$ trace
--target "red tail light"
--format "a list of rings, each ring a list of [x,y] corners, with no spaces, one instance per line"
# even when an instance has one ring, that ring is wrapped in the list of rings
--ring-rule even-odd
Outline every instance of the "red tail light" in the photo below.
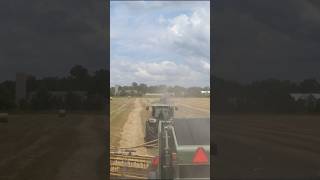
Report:
[[[176,153],[172,153],[172,161],[176,161],[177,159]]]
[[[159,164],[159,156],[157,156],[153,158],[152,159],[151,163],[153,168],[156,168]]]
[[[195,164],[207,164],[208,162],[208,157],[205,151],[202,147],[199,147],[196,151],[193,158],[192,162]]]

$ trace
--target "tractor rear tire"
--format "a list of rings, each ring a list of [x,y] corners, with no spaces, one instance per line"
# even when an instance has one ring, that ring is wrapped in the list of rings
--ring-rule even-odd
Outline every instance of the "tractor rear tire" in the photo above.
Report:
[[[146,124],[145,137],[145,142],[148,142],[150,139],[150,127],[148,123]]]

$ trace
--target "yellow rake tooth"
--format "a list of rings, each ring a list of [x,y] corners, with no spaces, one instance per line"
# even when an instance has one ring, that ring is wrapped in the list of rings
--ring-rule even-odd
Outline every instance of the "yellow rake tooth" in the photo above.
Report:
[[[145,179],[147,178],[146,176],[148,171],[148,167],[152,158],[152,156],[137,155],[129,155],[118,153],[112,153],[110,157],[110,163],[111,167],[110,170],[110,174],[113,176],[129,178]]]

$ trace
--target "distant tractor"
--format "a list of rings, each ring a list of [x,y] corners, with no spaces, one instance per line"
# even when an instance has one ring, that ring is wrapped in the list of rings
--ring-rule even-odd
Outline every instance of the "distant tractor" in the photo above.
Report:
[[[154,104],[150,106],[152,109],[152,113],[150,118],[146,121],[145,130],[145,142],[148,142],[154,140],[158,138],[158,126],[160,121],[170,121],[174,116],[174,111],[179,109],[175,106],[170,104]],[[149,110],[149,106],[147,106],[146,110]]]
[[[58,116],[61,117],[65,117],[66,115],[66,110],[64,109],[59,109],[58,112]]]

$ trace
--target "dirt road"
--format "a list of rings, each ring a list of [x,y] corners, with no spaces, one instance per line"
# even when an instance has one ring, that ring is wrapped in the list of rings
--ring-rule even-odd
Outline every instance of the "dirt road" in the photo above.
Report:
[[[94,179],[104,179],[105,175],[104,169],[105,137],[104,121],[105,115],[69,114],[64,118],[60,118],[55,114],[29,114],[23,115],[10,116],[8,124],[0,124],[0,180],[53,180]]]

